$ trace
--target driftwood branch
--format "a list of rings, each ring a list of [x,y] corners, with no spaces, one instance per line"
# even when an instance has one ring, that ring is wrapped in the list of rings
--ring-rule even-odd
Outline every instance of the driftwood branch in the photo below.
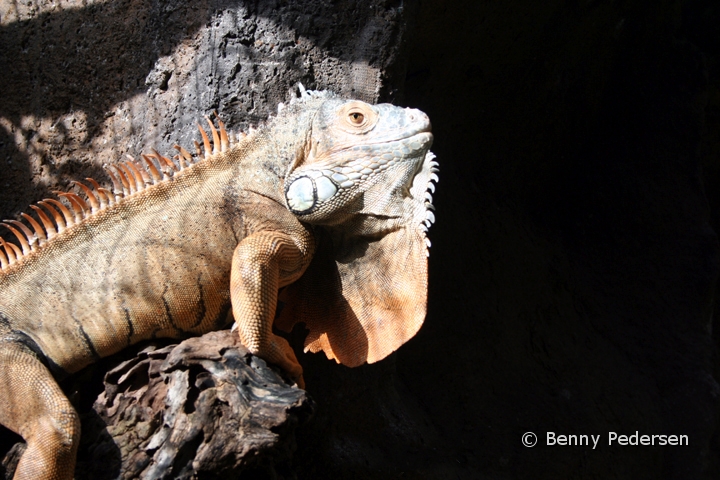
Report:
[[[179,344],[162,347],[148,346],[131,359],[120,363],[105,374],[104,390],[97,398],[91,411],[82,414],[83,431],[75,479],[148,479],[235,478],[242,473],[257,472],[272,477],[276,470],[288,467],[295,447],[294,428],[307,421],[312,413],[312,403],[303,390],[290,386],[262,360],[249,354],[228,330],[186,340]],[[11,478],[14,462],[24,448],[18,443],[5,458],[6,475]]]

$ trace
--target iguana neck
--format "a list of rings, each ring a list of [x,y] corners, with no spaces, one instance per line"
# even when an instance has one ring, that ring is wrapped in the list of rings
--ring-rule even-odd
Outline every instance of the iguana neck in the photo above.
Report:
[[[272,118],[256,132],[250,134],[246,141],[228,153],[228,166],[233,172],[231,183],[232,190],[253,192],[271,199],[285,208],[284,182],[289,172],[303,162],[307,153],[309,139],[312,131],[311,124],[318,109],[307,103],[300,105],[291,105],[286,107],[280,116]]]

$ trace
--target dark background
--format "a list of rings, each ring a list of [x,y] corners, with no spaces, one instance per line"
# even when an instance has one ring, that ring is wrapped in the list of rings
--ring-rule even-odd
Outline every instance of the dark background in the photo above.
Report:
[[[0,1],[0,211],[7,219],[70,180],[89,176],[105,179],[100,166],[152,144],[167,152],[174,142],[190,144],[196,119],[216,109],[232,128],[244,128],[265,118],[296,82],[372,101],[389,101],[422,109],[432,118],[441,173],[435,200],[438,222],[431,230],[429,313],[424,327],[415,338],[384,362],[351,370],[314,355],[300,356],[317,409],[314,421],[298,430],[293,469],[298,478],[649,478],[719,478],[720,470],[718,359],[713,310],[719,266],[717,231],[720,206],[720,6],[711,0],[538,1],[223,1],[159,2],[127,0],[61,5]],[[610,432],[689,435],[690,446],[607,446]],[[544,446],[546,433],[602,435],[597,449],[581,446]],[[520,437],[530,430],[540,436],[538,447],[524,448]]]
[[[718,62],[720,8],[714,2],[588,2],[469,2],[448,7],[422,3],[406,84],[406,101],[428,112],[435,125],[437,157],[445,160],[436,203],[440,212],[431,262],[430,321],[417,340],[398,354],[401,375],[439,428],[448,456],[482,478],[718,478],[716,351],[713,341],[713,302],[717,280],[718,144]],[[607,447],[607,433],[684,433],[690,436],[690,447]],[[546,432],[603,435],[599,447],[543,447]],[[519,444],[524,431],[539,433],[540,445],[531,450]]]

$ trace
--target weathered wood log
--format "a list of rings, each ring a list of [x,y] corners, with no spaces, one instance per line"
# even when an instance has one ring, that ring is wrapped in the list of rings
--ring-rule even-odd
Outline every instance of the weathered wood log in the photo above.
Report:
[[[147,346],[131,359],[119,363],[105,374],[104,390],[97,398],[91,411],[82,414],[82,437],[75,479],[147,479],[235,478],[242,473],[255,472],[271,478],[288,466],[295,446],[293,429],[309,420],[314,406],[305,391],[289,385],[262,360],[249,354],[230,331],[219,331],[160,348],[154,345]],[[23,444],[17,444],[5,458],[6,477],[11,478]]]

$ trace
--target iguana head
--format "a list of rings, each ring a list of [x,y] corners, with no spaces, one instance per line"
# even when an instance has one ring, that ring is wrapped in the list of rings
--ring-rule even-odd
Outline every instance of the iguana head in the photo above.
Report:
[[[286,175],[284,191],[287,206],[301,221],[315,224],[318,241],[315,257],[302,278],[288,287],[285,297],[286,304],[275,324],[288,332],[295,323],[303,322],[309,331],[305,343],[306,351],[324,351],[328,357],[349,366],[378,361],[394,351],[417,332],[425,319],[427,294],[427,258],[429,242],[425,234],[434,217],[430,190],[434,191],[437,164],[428,150],[432,142],[429,118],[421,111],[387,104],[371,105],[358,101],[347,101],[330,96],[324,98],[314,115],[304,148]]]
[[[290,173],[285,182],[285,197],[288,208],[302,220],[309,223],[330,225],[342,223],[357,213],[388,217],[402,214],[398,209],[401,203],[393,203],[393,197],[406,197],[413,178],[418,171],[433,138],[428,117],[422,111],[385,104],[375,106],[359,101],[346,101],[338,99],[328,99],[320,107],[312,123],[311,131],[301,163]]]

